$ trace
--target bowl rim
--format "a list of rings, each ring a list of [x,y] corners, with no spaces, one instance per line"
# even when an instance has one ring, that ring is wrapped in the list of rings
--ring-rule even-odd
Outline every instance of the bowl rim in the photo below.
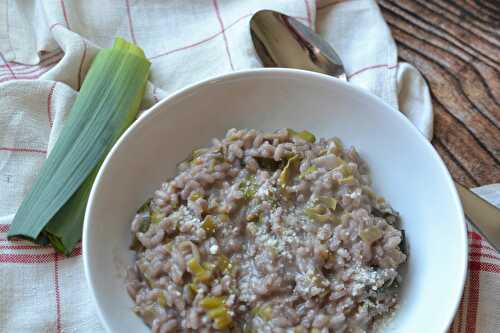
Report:
[[[92,296],[92,300],[94,304],[101,323],[107,332],[112,332],[111,328],[100,304],[92,280],[91,259],[87,250],[89,243],[90,214],[94,197],[97,190],[97,186],[108,163],[126,137],[150,118],[154,117],[166,104],[195,90],[221,81],[233,79],[274,75],[280,77],[292,76],[307,79],[325,80],[351,91],[367,99],[371,99],[380,103],[393,111],[394,115],[403,121],[417,135],[419,143],[427,147],[434,156],[445,178],[452,202],[459,212],[459,220],[455,222],[460,230],[460,236],[463,249],[460,259],[462,271],[458,281],[457,291],[453,302],[453,306],[448,309],[446,315],[448,317],[442,330],[443,333],[449,329],[457,311],[465,285],[468,268],[468,241],[466,223],[462,205],[452,178],[442,159],[432,145],[409,120],[406,116],[391,106],[379,97],[361,88],[340,79],[320,73],[297,69],[281,68],[254,68],[221,74],[197,81],[180,89],[165,97],[150,108],[144,111],[125,131],[115,143],[106,156],[93,183],[86,207],[82,235],[82,253],[84,270],[86,282]]]

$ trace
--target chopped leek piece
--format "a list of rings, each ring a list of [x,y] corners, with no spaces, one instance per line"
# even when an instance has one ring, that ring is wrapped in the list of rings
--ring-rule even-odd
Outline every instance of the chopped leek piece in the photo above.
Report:
[[[211,235],[216,232],[216,227],[217,227],[215,222],[213,216],[209,215],[207,215],[201,225],[201,226],[207,233],[207,234]]]
[[[305,177],[306,176],[316,171],[317,171],[317,167],[314,165],[312,165],[310,166],[300,174],[299,179],[304,179]]]
[[[228,328],[232,323],[232,318],[228,312],[226,311],[224,314],[214,319],[214,328],[220,330]]]
[[[212,276],[210,271],[206,271],[206,269],[204,272],[195,276],[194,281],[197,282],[207,283],[211,281],[212,280]]]
[[[289,136],[294,137],[298,137],[310,143],[314,143],[316,140],[315,136],[311,133],[308,131],[304,130],[299,132],[292,129],[287,129],[288,133]]]
[[[217,307],[207,311],[207,313],[208,317],[212,319],[223,316],[224,315],[227,313],[227,309],[223,306],[219,306]]]
[[[144,278],[146,282],[146,283],[149,287],[150,288],[155,288],[156,286],[154,282],[149,276],[145,275],[144,274]]]
[[[151,217],[148,215],[144,216],[142,216],[142,220],[139,227],[139,232],[143,232],[142,233],[146,232],[149,228],[151,221]]]
[[[379,227],[374,226],[370,226],[362,230],[359,235],[362,240],[368,244],[371,244],[376,241],[383,237],[383,233]]]
[[[345,177],[339,180],[339,184],[343,185],[346,184],[352,184],[354,182],[354,178],[351,174],[350,176]]]
[[[336,136],[333,140],[335,144],[335,151],[334,151],[336,155],[340,155],[342,153],[343,149],[343,144],[341,140],[337,137]]]
[[[209,171],[213,172],[215,170],[215,166],[217,165],[225,162],[225,159],[223,155],[219,155],[212,158],[209,163]]]
[[[344,177],[348,177],[353,175],[353,172],[351,168],[347,166],[347,165],[344,161],[344,165],[343,163],[342,166],[341,171]]]
[[[318,198],[319,202],[329,208],[333,211],[335,210],[337,205],[337,201],[336,199],[331,197],[322,196]]]
[[[107,153],[116,141],[135,118],[142,100],[149,73],[150,64],[140,48],[117,37],[113,48],[103,49],[95,56],[74,104],[55,145],[39,173],[30,191],[21,204],[10,227],[8,237],[23,237],[38,242],[50,241],[58,251],[70,254],[75,244],[81,239],[84,213],[90,191],[99,167]]]
[[[258,190],[257,185],[255,178],[255,177],[248,175],[245,179],[245,180],[240,183],[239,186],[240,191],[242,191],[245,199],[250,200],[254,197]]]
[[[188,271],[194,275],[194,280],[195,282],[199,282],[206,283],[211,281],[212,279],[212,274],[211,270],[209,270],[203,267],[195,258],[191,258],[187,263],[187,267]]]
[[[223,155],[219,156],[215,156],[212,160],[213,161],[217,164],[220,164],[225,162],[226,161]]]
[[[317,222],[324,223],[325,223],[331,220],[331,216],[330,215],[325,207],[321,205],[318,205],[314,207],[305,208],[304,211],[305,215],[313,220]]]
[[[331,220],[330,222],[335,225],[339,225],[343,223],[342,222],[340,218],[336,216],[333,216],[332,215]]]
[[[227,137],[228,142],[229,141],[235,141],[240,139],[240,137],[235,133],[232,134]]]
[[[192,192],[189,197],[189,200],[194,202],[201,198],[203,198],[203,194],[199,192]]]
[[[288,160],[286,165],[282,171],[279,176],[278,182],[281,187],[285,187],[290,177],[292,171],[294,171],[293,169],[297,168],[300,162],[300,158],[299,155],[295,155],[288,159]]]
[[[164,217],[165,217],[164,214],[154,211],[153,211],[151,215],[151,223],[158,224],[159,224]]]
[[[197,283],[189,283],[188,286],[189,290],[194,294],[197,294],[198,290],[198,288],[196,284]]]
[[[209,166],[208,170],[211,172],[214,172],[216,164],[217,164],[215,160],[213,158],[211,161],[210,159]]]
[[[311,133],[307,131],[304,130],[304,131],[299,132],[298,135],[300,137],[306,141],[311,142],[309,143],[314,143],[316,140],[315,136]]]
[[[191,258],[187,263],[187,267],[189,272],[195,275],[197,275],[201,274],[205,272],[205,270],[195,258]]]
[[[140,241],[139,241],[137,237],[134,236],[132,240],[132,242],[129,248],[130,250],[135,251],[140,251],[144,249],[144,247]]]
[[[160,291],[160,292],[157,298],[157,301],[160,306],[165,307],[167,306],[166,295],[164,291]]]
[[[193,150],[192,155],[192,159],[195,159],[199,157],[205,153],[209,151],[208,150],[207,148],[199,148],[201,149],[197,149]]]
[[[141,214],[143,213],[150,212],[150,203],[152,199],[150,198],[138,209],[137,213]]]
[[[219,258],[217,268],[218,268],[220,272],[225,273],[229,272],[232,269],[232,265],[230,259],[224,255],[221,255]]]
[[[320,204],[313,207],[308,208],[304,209],[309,212],[313,212],[314,213],[323,215],[328,213],[326,207]]]
[[[263,306],[259,306],[253,309],[251,313],[255,316],[257,316],[266,321],[271,320],[272,318],[272,307],[269,305],[265,305]]]
[[[202,264],[202,267],[206,270],[210,272],[214,271],[217,266],[217,264],[210,262],[206,262]]]
[[[224,297],[208,296],[207,296],[200,301],[200,305],[203,309],[208,310],[209,310],[223,306],[225,301]]]

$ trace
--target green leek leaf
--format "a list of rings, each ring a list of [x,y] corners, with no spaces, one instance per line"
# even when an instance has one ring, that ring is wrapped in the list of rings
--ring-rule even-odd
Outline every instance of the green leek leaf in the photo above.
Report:
[[[316,140],[315,136],[310,132],[306,130],[300,131],[296,131],[292,129],[287,129],[288,133],[289,136],[294,137],[298,137],[310,143],[314,143]]]
[[[84,213],[91,187],[100,165],[115,142],[136,117],[143,95],[149,73],[150,64],[140,48],[117,37],[113,48],[101,50],[94,59],[78,96],[73,106],[58,140],[43,166],[31,189],[18,210],[9,230],[8,237],[22,237],[42,242],[48,239],[58,251],[68,254],[81,237]]]
[[[291,174],[294,170],[293,169],[297,168],[300,164],[300,156],[298,155],[294,155],[290,158],[289,158],[285,166],[281,172],[278,179],[278,182],[281,187],[285,187],[290,178]]]

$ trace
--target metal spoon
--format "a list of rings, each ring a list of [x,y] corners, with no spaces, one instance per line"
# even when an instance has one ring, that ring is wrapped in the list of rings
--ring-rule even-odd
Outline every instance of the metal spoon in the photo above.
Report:
[[[294,68],[313,71],[345,79],[346,75],[344,67],[340,58],[328,43],[316,33],[295,19],[283,14],[270,10],[262,10],[253,15],[250,21],[250,32],[257,53],[266,67],[277,67]],[[461,185],[455,183],[462,202],[465,214],[496,249],[500,252],[500,210]]]
[[[250,23],[251,36],[255,47],[259,56],[266,67],[275,67],[296,68],[318,72],[336,77],[345,78],[345,71],[342,61],[333,49],[326,41],[313,31],[293,18],[277,12],[269,10],[261,10],[252,16]]]

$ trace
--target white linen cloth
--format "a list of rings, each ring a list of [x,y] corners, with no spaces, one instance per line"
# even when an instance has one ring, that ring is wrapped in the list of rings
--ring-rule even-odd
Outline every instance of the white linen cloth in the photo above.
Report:
[[[109,1],[94,0],[5,0],[0,2],[0,332],[103,332],[85,282],[81,258],[81,245],[77,246],[70,258],[62,257],[49,248],[18,240],[6,241],[6,233],[16,211],[58,135],[93,58],[99,48],[111,46],[115,37],[120,36],[141,46],[152,63],[150,79],[142,107],[146,109],[174,91],[197,81],[228,72],[262,66],[251,43],[248,24],[251,14],[261,9],[274,9],[293,16],[309,26],[314,27],[332,44],[344,62],[350,82],[376,94],[396,109],[400,109],[427,138],[432,138],[432,108],[427,85],[415,68],[407,64],[398,64],[396,46],[374,0],[321,1],[305,0],[116,0]],[[454,323],[457,333],[472,325],[478,328],[477,332],[492,332],[500,321],[498,313],[493,317],[482,309],[495,308],[498,298],[498,257],[495,262],[496,281],[482,273],[479,277],[483,284],[497,290],[495,295],[479,295],[479,283],[476,275],[467,295],[476,295],[475,304],[464,303],[462,317],[471,320]],[[500,187],[488,194],[490,199],[499,201]],[[480,251],[489,251],[486,244],[476,239]]]

